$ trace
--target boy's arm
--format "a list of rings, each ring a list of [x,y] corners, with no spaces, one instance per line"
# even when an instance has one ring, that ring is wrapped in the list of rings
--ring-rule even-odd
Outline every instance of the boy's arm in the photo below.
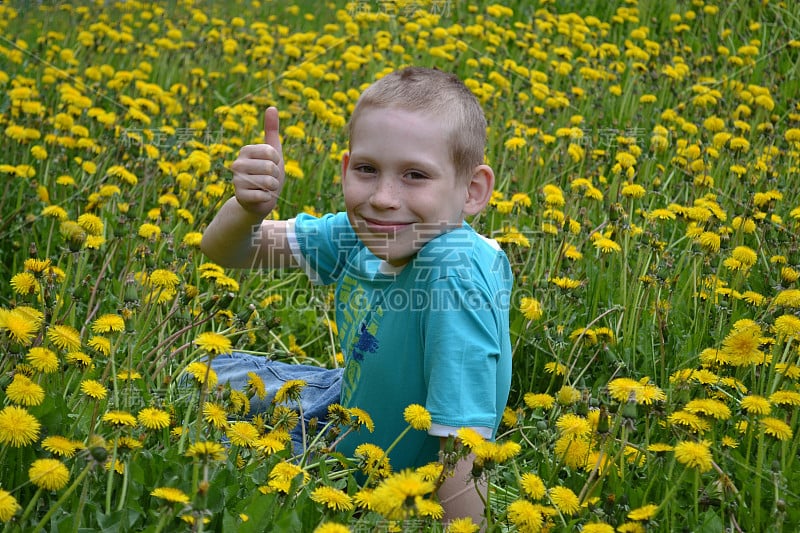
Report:
[[[264,113],[264,143],[243,147],[232,167],[235,196],[226,202],[206,229],[201,242],[201,249],[210,259],[224,267],[241,268],[273,268],[294,264],[287,236],[288,226],[286,221],[263,220],[275,207],[285,179],[284,163],[279,133],[278,110],[271,106]]]
[[[469,517],[477,525],[481,525],[481,531],[485,526],[485,502],[488,495],[488,490],[484,477],[478,481],[477,486],[472,476],[472,466],[476,456],[471,453],[465,457],[460,459],[454,469],[453,474],[445,479],[438,492],[439,500],[444,510],[444,523],[459,518]],[[440,438],[440,443],[443,450],[447,440],[447,438]]]

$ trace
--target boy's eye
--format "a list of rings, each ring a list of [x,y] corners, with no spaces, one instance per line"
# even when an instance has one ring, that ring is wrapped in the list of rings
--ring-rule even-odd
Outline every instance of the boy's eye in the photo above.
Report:
[[[376,172],[376,168],[370,165],[359,165],[355,167],[355,170],[361,173],[363,173],[372,174]]]
[[[427,177],[425,174],[415,171],[410,171],[405,174],[406,177],[412,180],[418,180],[427,179]]]

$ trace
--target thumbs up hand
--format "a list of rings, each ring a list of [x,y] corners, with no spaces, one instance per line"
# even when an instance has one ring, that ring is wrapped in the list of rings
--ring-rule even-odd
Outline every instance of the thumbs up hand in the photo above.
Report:
[[[244,146],[241,150],[238,157],[231,166],[236,199],[243,209],[262,218],[271,212],[276,206],[285,178],[284,162],[279,134],[279,125],[278,110],[274,107],[269,107],[264,114],[264,143]]]

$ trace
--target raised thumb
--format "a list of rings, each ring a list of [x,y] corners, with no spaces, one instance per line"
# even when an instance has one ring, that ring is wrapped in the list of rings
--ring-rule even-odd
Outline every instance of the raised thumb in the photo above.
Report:
[[[270,145],[277,150],[282,156],[282,148],[279,133],[279,117],[277,108],[273,107],[270,107],[265,110],[264,117],[264,142]]]

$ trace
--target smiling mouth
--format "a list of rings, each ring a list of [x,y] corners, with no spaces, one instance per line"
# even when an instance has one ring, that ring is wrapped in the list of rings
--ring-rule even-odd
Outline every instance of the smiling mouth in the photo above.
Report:
[[[387,221],[378,220],[366,218],[362,219],[368,230],[374,233],[395,233],[411,226],[411,223],[407,222]]]

